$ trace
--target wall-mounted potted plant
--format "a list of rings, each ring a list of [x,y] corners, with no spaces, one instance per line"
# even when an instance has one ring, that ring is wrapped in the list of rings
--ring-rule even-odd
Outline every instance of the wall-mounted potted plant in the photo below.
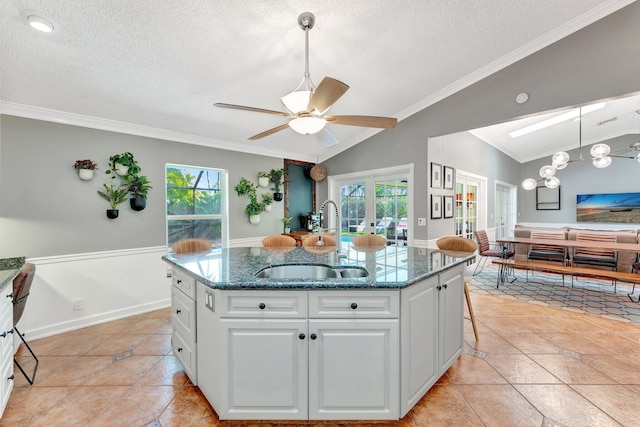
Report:
[[[252,224],[258,224],[260,221],[260,214],[264,211],[265,205],[257,201],[257,199],[252,197],[248,205],[246,206],[245,211],[249,217],[249,222]]]
[[[78,172],[79,178],[82,180],[88,181],[92,179],[94,175],[94,170],[97,169],[97,164],[91,160],[87,159],[85,160],[76,160],[73,166]]]
[[[273,196],[269,193],[263,193],[262,196],[262,203],[263,203],[265,207],[264,209],[266,212],[270,212],[272,208],[273,198]]]
[[[258,185],[261,187],[268,187],[270,180],[271,176],[270,172],[260,171],[262,172],[258,172]]]
[[[248,196],[249,200],[249,204],[246,206],[245,211],[249,217],[250,224],[256,224],[260,222],[260,213],[264,211],[266,204],[258,202],[256,192],[257,188],[255,184],[243,177],[242,177],[239,183],[234,188],[234,189],[239,197]]]
[[[292,218],[290,217],[285,217],[283,218],[282,218],[284,230],[284,233],[288,233],[291,231],[290,229]]]
[[[146,200],[148,195],[148,191],[152,188],[149,184],[149,179],[145,176],[135,174],[137,175],[128,175],[127,180],[128,184],[127,189],[131,195],[130,202],[130,207],[136,211],[142,211],[146,206]]]
[[[110,174],[112,170],[120,176],[133,175],[140,173],[141,169],[138,165],[133,155],[129,152],[124,152],[126,153],[112,155],[109,160],[110,169],[104,173]]]
[[[113,183],[108,184],[104,183],[103,186],[105,191],[97,191],[100,196],[109,202],[111,209],[107,209],[106,214],[109,219],[114,219],[118,217],[119,213],[117,206],[125,202],[127,198],[128,191],[126,185],[121,184],[117,187],[114,186]]]
[[[285,171],[281,168],[282,169],[271,169],[270,174],[270,180],[273,185],[272,189],[274,192],[273,197],[275,201],[281,201],[283,197],[283,193],[281,192],[280,187],[283,183],[283,179]]]

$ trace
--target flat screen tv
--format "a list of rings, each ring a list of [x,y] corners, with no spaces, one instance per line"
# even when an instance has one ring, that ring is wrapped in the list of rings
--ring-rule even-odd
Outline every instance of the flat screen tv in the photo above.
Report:
[[[600,222],[623,223],[640,223],[640,193],[613,193],[611,194],[578,194],[576,203],[577,211],[577,222]]]

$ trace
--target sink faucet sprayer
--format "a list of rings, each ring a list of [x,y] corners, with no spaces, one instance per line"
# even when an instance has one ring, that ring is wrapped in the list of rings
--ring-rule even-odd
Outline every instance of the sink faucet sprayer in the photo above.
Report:
[[[336,239],[336,251],[340,257],[341,241],[341,226],[340,221],[339,210],[335,202],[329,199],[329,200],[324,201],[320,208],[319,213],[323,216],[325,207],[329,204],[333,205],[336,215],[335,231]],[[323,230],[320,224],[319,230],[318,241],[317,245],[324,245],[322,238],[322,234]],[[326,227],[325,231],[329,231],[330,229]]]

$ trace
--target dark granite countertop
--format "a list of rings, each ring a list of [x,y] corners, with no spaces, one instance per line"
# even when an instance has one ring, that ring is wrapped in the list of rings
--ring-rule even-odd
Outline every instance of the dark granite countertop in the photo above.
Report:
[[[271,248],[251,247],[216,249],[209,252],[189,254],[170,254],[162,257],[163,260],[213,288],[224,289],[330,289],[350,288],[377,289],[381,288],[394,289],[402,288],[418,282],[474,258],[474,256],[466,253],[434,250],[421,248],[388,246],[380,248],[362,248],[357,250],[351,246],[345,254],[347,258],[339,258],[335,251],[326,252],[330,248]],[[256,278],[255,274],[262,268],[284,264],[302,264],[325,265],[331,267],[364,267],[369,273],[369,277],[349,279],[342,278],[308,279],[274,279]]]
[[[0,292],[9,284],[10,284],[17,275],[20,268],[24,265],[25,261],[25,257],[16,257],[12,258],[4,258],[0,259]]]

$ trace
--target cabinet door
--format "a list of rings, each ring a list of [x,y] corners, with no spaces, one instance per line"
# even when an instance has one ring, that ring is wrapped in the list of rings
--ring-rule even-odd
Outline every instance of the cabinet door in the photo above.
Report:
[[[439,299],[439,324],[440,374],[444,373],[455,361],[462,351],[463,339],[463,301],[464,297],[463,286],[463,270],[459,267],[446,272],[441,275],[439,284],[440,288],[438,297]]]
[[[402,290],[401,299],[401,409],[400,417],[403,417],[427,392],[439,377],[439,370],[437,350],[438,294],[436,287],[438,283],[438,277],[434,276],[419,283],[413,285]]]
[[[307,319],[220,319],[221,335],[226,352],[222,355],[221,388],[226,393],[222,398],[222,407],[216,409],[221,419],[307,419],[308,356]]]
[[[328,319],[326,320],[309,320],[309,419],[398,419],[399,381],[399,335],[397,319],[380,320],[366,319]]]

